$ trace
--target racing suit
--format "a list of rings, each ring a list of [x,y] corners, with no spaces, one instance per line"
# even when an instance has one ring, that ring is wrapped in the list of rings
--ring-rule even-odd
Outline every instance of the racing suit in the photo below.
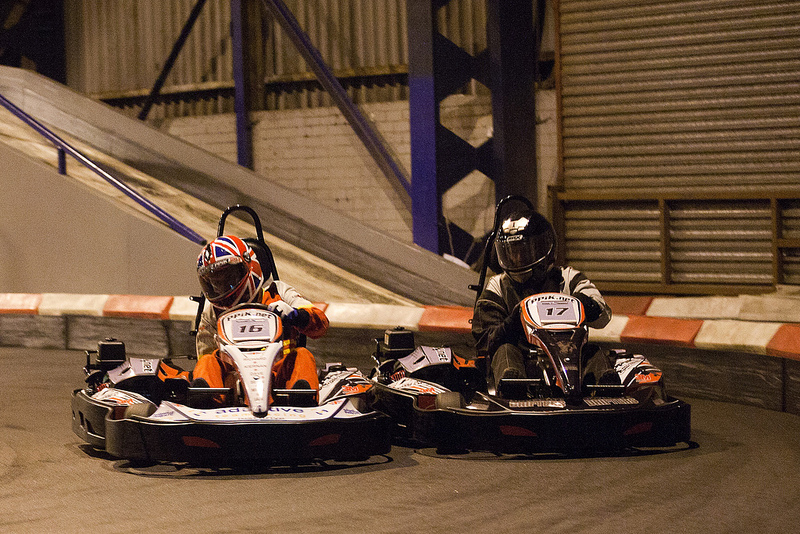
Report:
[[[575,296],[583,303],[587,324],[592,328],[602,328],[608,324],[611,318],[611,311],[598,290],[586,276],[571,267],[552,267],[541,280],[530,280],[524,283],[514,282],[505,272],[490,278],[478,299],[473,312],[472,333],[475,339],[478,359],[488,357],[496,387],[501,378],[526,378],[533,372],[531,361],[525,356],[529,353],[522,328],[519,311],[519,304],[525,297],[544,292],[554,292]],[[611,366],[605,355],[597,353],[597,358],[587,364],[586,371],[598,376]]]
[[[273,387],[278,389],[291,388],[300,380],[306,380],[310,389],[319,389],[319,384],[315,358],[308,349],[296,345],[300,333],[312,338],[319,338],[327,332],[329,324],[324,312],[298,293],[293,287],[281,281],[273,281],[267,288],[261,291],[260,302],[267,305],[280,301],[285,302],[294,308],[306,311],[300,316],[308,318],[307,323],[289,327],[288,336],[285,332],[283,353],[273,366]],[[231,387],[225,383],[231,370],[226,363],[219,358],[214,337],[217,331],[217,315],[211,303],[206,303],[197,332],[196,343],[198,361],[193,371],[193,379],[203,378],[211,388]]]

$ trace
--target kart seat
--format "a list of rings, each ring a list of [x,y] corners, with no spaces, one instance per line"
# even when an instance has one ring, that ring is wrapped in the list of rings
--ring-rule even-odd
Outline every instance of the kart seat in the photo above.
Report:
[[[273,280],[277,280],[279,279],[273,256],[271,251],[266,243],[255,238],[249,237],[243,239],[251,248],[254,252],[261,266],[262,272],[266,276],[268,273],[272,275]]]
[[[279,279],[274,259],[270,247],[263,241],[252,237],[248,237],[243,239],[252,249],[256,256],[261,266],[263,275],[271,274],[274,281]],[[297,340],[297,346],[304,347],[307,345],[307,339],[305,335],[300,335]]]

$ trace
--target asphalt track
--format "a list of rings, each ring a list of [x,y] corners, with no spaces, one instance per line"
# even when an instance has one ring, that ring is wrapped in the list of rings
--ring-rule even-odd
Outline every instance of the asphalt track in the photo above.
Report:
[[[170,465],[135,466],[86,447],[70,430],[70,392],[81,385],[84,354],[78,351],[2,348],[0,357],[0,532],[349,532],[615,532],[795,532],[800,521],[800,417],[738,405],[690,399],[693,409],[693,443],[665,451],[637,451],[612,457],[502,456],[475,453],[461,456],[438,456],[434,450],[394,446],[390,454],[356,464],[331,463],[297,467],[251,466],[232,470]]]

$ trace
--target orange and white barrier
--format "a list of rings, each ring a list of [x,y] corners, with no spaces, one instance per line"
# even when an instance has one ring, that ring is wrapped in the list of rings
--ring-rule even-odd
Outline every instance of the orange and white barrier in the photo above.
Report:
[[[787,297],[777,296],[772,304],[753,296],[731,297],[688,297],[608,296],[607,300],[615,315],[604,329],[590,331],[590,339],[600,342],[626,342],[664,344],[705,349],[755,353],[800,360],[800,316],[783,321],[774,321],[774,312],[785,314],[797,307],[797,297],[793,297],[794,308],[784,301]],[[194,321],[197,305],[186,296],[96,295],[54,294],[0,294],[0,315],[65,316],[162,320],[167,321]],[[332,328],[349,328],[382,330],[400,326],[413,331],[447,332],[466,334],[470,332],[472,312],[470,308],[455,306],[411,306],[353,303],[315,303],[325,310]],[[760,313],[764,320],[756,320]]]

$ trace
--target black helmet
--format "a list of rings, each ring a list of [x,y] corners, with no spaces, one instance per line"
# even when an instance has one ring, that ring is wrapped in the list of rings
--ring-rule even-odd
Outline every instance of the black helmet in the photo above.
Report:
[[[500,267],[515,281],[521,283],[525,282],[532,278],[540,282],[555,263],[555,233],[553,227],[541,214],[531,211],[513,213],[504,219],[495,239],[495,247]]]

